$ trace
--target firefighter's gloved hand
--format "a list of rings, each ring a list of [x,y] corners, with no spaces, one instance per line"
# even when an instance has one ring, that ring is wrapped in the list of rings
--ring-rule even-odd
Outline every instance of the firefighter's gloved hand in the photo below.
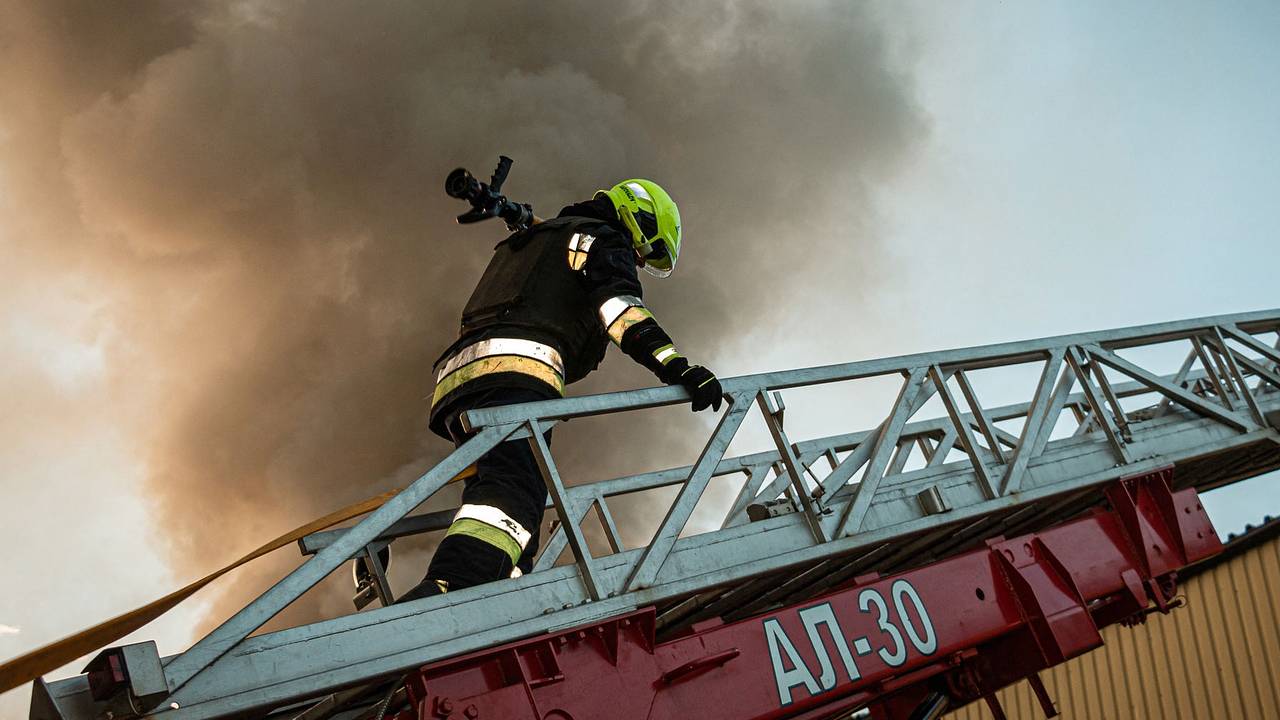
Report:
[[[681,374],[681,384],[687,388],[692,398],[692,410],[696,412],[710,407],[714,412],[719,410],[723,400],[723,390],[720,382],[710,370],[701,366],[692,366]]]
[[[667,367],[662,380],[668,384],[680,384],[686,388],[693,401],[694,413],[707,409],[718,410],[724,398],[724,391],[714,373],[700,365],[690,365],[685,361],[675,368]]]
[[[719,381],[711,371],[701,366],[691,366],[684,357],[677,357],[665,365],[659,373],[660,380],[669,385],[683,385],[689,392],[692,399],[692,410],[696,412],[710,407],[714,410],[719,410],[723,399],[723,390]]]

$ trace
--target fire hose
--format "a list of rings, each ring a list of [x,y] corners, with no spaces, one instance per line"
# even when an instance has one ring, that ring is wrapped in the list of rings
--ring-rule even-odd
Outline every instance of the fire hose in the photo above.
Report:
[[[220,577],[262,556],[291,544],[308,535],[374,511],[401,491],[397,489],[361,501],[309,522],[257,548],[230,564],[154,601],[0,664],[0,693],[15,689],[81,657],[110,644],[145,626]],[[455,481],[475,473],[472,465],[450,481]]]

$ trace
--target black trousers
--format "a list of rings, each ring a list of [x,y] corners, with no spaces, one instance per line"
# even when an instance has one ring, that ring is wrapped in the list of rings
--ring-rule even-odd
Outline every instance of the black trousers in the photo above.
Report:
[[[548,493],[533,451],[527,438],[498,444],[476,462],[477,474],[465,480],[462,503],[495,507],[520,524],[531,536],[517,563],[502,549],[471,536],[461,534],[447,535],[438,547],[422,582],[400,600],[405,601],[436,594],[443,590],[453,590],[510,577],[514,566],[525,572],[530,571],[539,543],[540,526]],[[547,399],[548,395],[526,389],[494,388],[466,399],[450,411],[447,426],[455,444],[460,446],[471,436],[464,432],[459,417],[464,410],[536,401]],[[544,436],[549,444],[551,433],[549,429]]]

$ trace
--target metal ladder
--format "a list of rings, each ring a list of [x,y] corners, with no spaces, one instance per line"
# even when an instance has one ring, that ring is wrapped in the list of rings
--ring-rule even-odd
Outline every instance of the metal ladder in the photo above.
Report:
[[[565,487],[542,432],[558,421],[686,403],[684,389],[666,387],[468,411],[463,421],[476,435],[387,503],[352,528],[318,533],[300,543],[311,558],[186,651],[173,657],[135,659],[137,666],[162,667],[164,690],[145,697],[147,715],[168,720],[226,717],[359,717],[368,707],[344,702],[341,690],[384,681],[434,661],[653,607],[659,638],[709,618],[740,619],[821,593],[864,573],[904,570],[969,549],[991,536],[1030,532],[1076,515],[1102,501],[1101,488],[1117,479],[1174,465],[1173,486],[1208,489],[1280,468],[1280,347],[1280,309],[730,378],[723,383],[728,402],[697,459],[689,466]],[[362,553],[377,572],[377,550],[396,537],[445,528],[452,513],[409,514],[498,442],[530,441],[550,492],[549,504],[559,524],[531,573],[526,576],[257,636],[249,635],[342,564]],[[794,443],[784,425],[783,390],[884,377],[901,378],[900,390],[876,428]],[[666,487],[679,488],[653,538],[643,547],[624,549],[608,505],[616,497]],[[101,717],[109,700],[93,700],[88,677],[36,682],[32,720],[87,720]],[[1040,375],[1027,401],[995,408],[982,405],[970,375],[1035,363]],[[694,509],[712,482],[747,478],[720,529],[682,537]],[[724,457],[746,415],[755,409],[762,417],[775,446],[766,452]],[[1174,346],[1186,353],[1178,372],[1162,375],[1127,354],[1156,346]],[[593,557],[584,526],[595,507],[611,552]],[[927,419],[914,418],[934,398],[946,414]],[[574,562],[554,565],[566,545]],[[155,645],[128,646],[134,658]],[[381,578],[378,595],[390,593]]]

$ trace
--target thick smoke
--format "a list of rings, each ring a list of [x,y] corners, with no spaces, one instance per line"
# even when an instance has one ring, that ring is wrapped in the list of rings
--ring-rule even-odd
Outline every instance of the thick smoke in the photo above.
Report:
[[[518,160],[506,191],[546,214],[625,177],[652,177],[681,202],[688,248],[673,279],[649,283],[651,304],[686,354],[725,373],[750,366],[747,336],[760,340],[799,303],[846,289],[878,255],[868,232],[868,188],[894,170],[923,128],[907,82],[892,71],[876,16],[843,2],[292,3],[288,2],[96,4],[11,0],[0,5],[0,188],[9,272],[49,279],[50,287],[74,285],[91,298],[115,397],[128,399],[119,422],[148,462],[147,494],[179,574],[197,574],[294,525],[412,478],[449,448],[424,430],[432,361],[456,333],[458,314],[501,228],[456,228],[451,217],[464,209],[441,193],[443,175],[458,164],[486,176],[500,151]],[[693,452],[679,426],[639,429],[633,422],[609,425],[615,439],[631,429],[645,440],[629,454],[615,441],[607,464],[587,455],[593,425],[567,426],[555,439],[569,476],[690,462]],[[243,570],[222,590],[212,620],[220,620],[297,561],[282,556]],[[290,624],[349,611],[348,589],[329,585],[280,619]],[[653,384],[652,378],[616,354],[584,390]]]

